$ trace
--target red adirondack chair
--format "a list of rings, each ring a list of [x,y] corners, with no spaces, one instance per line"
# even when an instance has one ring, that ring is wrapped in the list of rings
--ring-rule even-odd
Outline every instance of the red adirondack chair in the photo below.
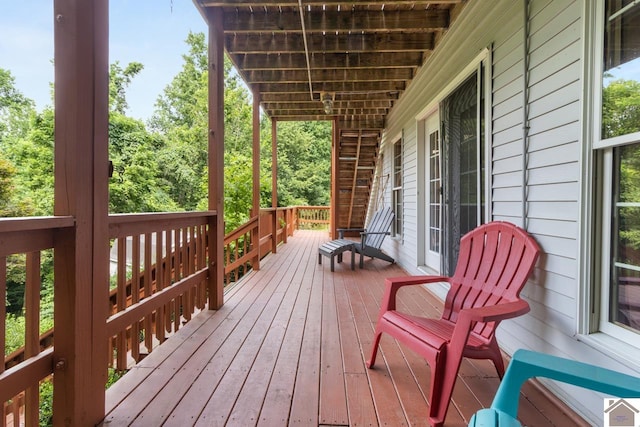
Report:
[[[441,426],[444,421],[462,358],[489,359],[493,362],[501,379],[504,373],[504,365],[495,335],[495,331],[500,321],[527,313],[530,305],[518,296],[535,265],[540,249],[535,240],[522,229],[508,222],[493,222],[478,227],[462,237],[457,265],[453,277],[437,276],[411,276],[386,279],[386,290],[381,307],[373,342],[371,358],[366,365],[373,368],[382,332],[388,333],[425,358],[431,367],[432,377],[429,395],[429,421],[432,426]],[[396,311],[396,294],[402,286],[448,281],[450,285],[441,319],[424,318]]]

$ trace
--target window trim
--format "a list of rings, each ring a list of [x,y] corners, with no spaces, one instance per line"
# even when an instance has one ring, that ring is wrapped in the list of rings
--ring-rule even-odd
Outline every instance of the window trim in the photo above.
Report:
[[[391,193],[391,201],[392,209],[394,213],[394,217],[392,225],[392,237],[400,240],[403,236],[403,232],[402,228],[404,224],[403,218],[404,206],[404,196],[403,192],[404,176],[404,136],[402,132],[398,137],[394,139],[392,146],[393,154],[392,158],[391,173],[392,184]],[[397,194],[400,199],[400,212],[398,213],[396,209],[396,200]],[[400,185],[396,187],[396,173],[399,173]],[[398,156],[400,160],[399,167],[399,171],[396,171],[396,160]],[[399,144],[399,154],[396,153],[396,148]],[[398,222],[400,225],[398,228]]]
[[[585,149],[581,214],[583,224],[581,234],[584,244],[580,254],[583,260],[577,281],[588,285],[579,287],[579,307],[577,315],[577,330],[580,340],[613,353],[621,360],[628,360],[632,353],[636,353],[640,347],[630,343],[638,342],[639,333],[614,324],[609,321],[612,228],[613,179],[613,151],[615,147],[640,142],[640,131],[607,139],[602,139],[602,88],[605,8],[604,2],[595,2],[584,6],[585,25],[584,29],[585,45],[584,86],[585,100],[583,135],[592,144],[584,144]]]

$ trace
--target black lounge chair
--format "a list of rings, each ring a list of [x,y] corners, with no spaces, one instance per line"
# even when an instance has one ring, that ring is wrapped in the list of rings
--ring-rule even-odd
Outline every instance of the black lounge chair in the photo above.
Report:
[[[321,264],[323,255],[329,257],[331,261],[331,271],[334,272],[334,257],[338,256],[338,263],[342,262],[342,254],[346,251],[351,251],[351,267],[353,270],[354,256],[354,251],[360,254],[359,266],[363,269],[363,256],[382,259],[391,263],[395,262],[393,258],[381,251],[381,247],[385,236],[390,234],[389,229],[394,218],[394,214],[390,207],[386,207],[379,210],[375,213],[366,229],[359,228],[345,229],[338,229],[339,239],[324,243],[319,248],[318,263]],[[347,232],[359,232],[361,236],[361,242],[357,242],[343,238]]]

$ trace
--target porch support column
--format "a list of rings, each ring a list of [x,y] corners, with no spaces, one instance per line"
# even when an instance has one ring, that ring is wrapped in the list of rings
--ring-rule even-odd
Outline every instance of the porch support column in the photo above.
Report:
[[[331,191],[330,214],[330,227],[329,229],[330,235],[333,239],[337,238],[337,234],[339,205],[339,182],[338,184],[339,176],[338,166],[339,156],[339,134],[340,134],[338,121],[335,118],[332,122],[332,140],[331,163]]]
[[[257,225],[252,231],[252,246],[257,250],[252,262],[252,270],[260,270],[260,238],[261,234],[260,191],[260,102],[260,97],[259,93],[253,92],[253,98],[252,121],[252,134],[253,138],[252,151],[252,206],[253,216],[258,216],[258,221]]]
[[[209,93],[208,103],[209,115],[208,160],[208,209],[216,212],[215,217],[211,218],[208,226],[208,251],[209,255],[208,264],[209,269],[208,288],[208,303],[209,309],[219,309],[223,304],[224,278],[224,137],[224,48],[223,11],[219,8],[208,8],[209,36],[209,71],[208,75]]]
[[[277,119],[273,118],[271,122],[272,126],[271,134],[272,138],[272,163],[271,167],[272,203],[272,208],[274,212],[273,219],[272,228],[274,231],[274,235],[272,239],[272,253],[277,253],[277,234],[275,231],[278,229],[279,223],[277,216],[278,201],[277,184],[277,169],[278,165],[277,160]],[[285,228],[283,231],[283,240],[286,244],[288,228],[288,209],[284,209]]]
[[[107,316],[109,283],[108,198],[108,0],[54,0],[55,123],[54,215],[75,217],[74,231],[59,231],[55,236],[54,281],[55,327],[56,331],[54,357],[55,369],[54,378],[53,425],[85,426],[98,424],[104,418],[108,352],[105,330]]]

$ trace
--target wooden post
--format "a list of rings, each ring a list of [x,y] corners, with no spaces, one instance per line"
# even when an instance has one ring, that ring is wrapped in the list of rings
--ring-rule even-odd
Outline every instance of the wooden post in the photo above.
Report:
[[[54,215],[72,215],[75,219],[75,232],[61,231],[55,235],[54,284],[55,324],[56,332],[54,356],[55,365],[54,380],[53,419],[54,425],[95,425],[104,419],[108,350],[105,328],[108,311],[109,272],[108,209],[108,87],[109,83],[108,44],[108,0],[54,0],[55,125],[55,158]]]
[[[273,118],[272,121],[272,130],[271,134],[272,138],[272,163],[271,167],[272,171],[271,175],[272,195],[272,207],[274,212],[273,221],[272,253],[276,254],[277,248],[277,232],[279,225],[277,208],[278,208],[277,178],[277,169],[278,165],[277,160],[277,119]],[[286,213],[285,209],[285,228],[283,231],[283,237],[285,244],[287,238]]]
[[[209,210],[216,211],[216,216],[210,220],[208,230],[209,275],[208,290],[208,301],[209,309],[219,309],[223,304],[224,278],[224,50],[223,11],[219,8],[208,8],[209,36],[209,97],[209,101],[208,174]]]
[[[337,238],[337,232],[338,224],[337,226],[339,207],[339,185],[338,181],[339,177],[338,167],[339,143],[339,128],[337,120],[332,120],[332,140],[331,163],[331,179],[330,224],[329,231],[330,235],[333,239]]]
[[[253,215],[260,217],[260,96],[258,92],[253,92],[252,126],[253,135],[252,154],[252,207]],[[252,270],[260,270],[260,239],[261,233],[260,229],[261,221],[258,219],[257,227],[252,230],[252,237],[251,239],[253,247],[257,249],[256,254],[252,261]]]

